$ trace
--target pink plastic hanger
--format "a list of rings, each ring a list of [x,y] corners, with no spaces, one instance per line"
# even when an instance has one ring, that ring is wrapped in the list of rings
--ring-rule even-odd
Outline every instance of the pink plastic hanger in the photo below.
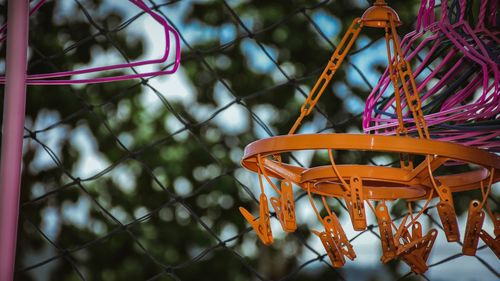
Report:
[[[1,26],[0,27],[0,43],[5,41],[6,39],[7,24],[6,23]],[[32,8],[30,8],[30,11],[29,16],[33,15],[46,1],[47,0],[41,0]]]
[[[470,105],[471,110],[464,116],[478,120],[491,118],[499,112],[498,102],[499,98],[498,90],[499,78],[498,66],[490,57],[482,42],[476,35],[465,18],[465,12],[467,4],[465,0],[460,0],[459,2],[461,9],[460,17],[458,22],[452,25],[441,22],[439,24],[442,31],[450,40],[454,42],[456,47],[461,50],[463,54],[481,66],[483,70],[483,93],[477,102]],[[470,91],[462,91],[457,93],[450,99],[445,102],[441,108],[442,111],[453,109],[473,93],[474,87],[469,87]],[[466,34],[472,38],[472,41],[463,37],[462,34]],[[488,83],[492,75],[493,77],[493,83]],[[462,33],[457,32],[461,29]],[[457,118],[453,121],[461,119]]]
[[[474,32],[480,36],[481,34],[485,34],[488,40],[495,42],[496,44],[500,44],[499,31],[493,32],[484,25],[488,24],[493,27],[496,26],[496,11],[498,3],[498,0],[485,0],[480,2],[480,7],[478,17],[478,21],[474,28]],[[488,10],[490,11],[488,15]]]
[[[439,35],[436,22],[431,24],[425,18],[429,19],[429,10],[433,13],[433,1],[431,1],[429,9],[424,9],[426,1],[423,0],[419,16],[423,22],[428,24],[425,29],[421,30],[418,20],[416,30],[403,38],[402,43],[405,56],[410,60],[420,53],[421,50],[431,44],[430,50],[418,68],[413,72],[417,77],[423,70],[441,41],[445,38]],[[377,118],[370,118],[369,114],[373,109],[376,104],[375,102],[382,98],[382,96],[390,85],[390,79],[387,70],[386,70],[377,86],[373,90],[368,99],[366,105],[364,124],[365,128],[369,126],[369,122],[377,122]],[[439,69],[447,63],[452,57],[454,50],[451,50],[449,54],[435,70],[420,84],[419,91],[421,91],[423,86],[438,73]],[[434,33],[434,34],[425,38],[412,52],[411,49],[412,45],[421,37],[429,33]],[[395,102],[395,98],[393,96],[391,99],[383,109],[385,112]],[[396,122],[395,118],[390,119],[379,120]],[[439,90],[439,87],[434,87],[435,91]],[[375,97],[372,95],[378,93]],[[403,96],[401,100],[405,100]]]
[[[495,79],[496,83],[493,84],[495,88],[495,92],[498,92],[498,83],[499,79],[498,66],[490,57],[488,53],[480,40],[472,29],[469,24],[465,19],[465,13],[467,2],[466,0],[461,0],[459,1],[461,9],[460,18],[458,22],[452,25],[446,25],[440,22],[440,26],[445,34],[447,34],[448,38],[456,40],[456,46],[465,52],[463,53],[475,61],[479,63],[478,59],[481,60],[488,65],[491,69]],[[473,40],[473,44],[471,44],[456,30],[462,30],[462,33],[470,36]],[[483,78],[488,80],[488,75]]]
[[[422,96],[423,102],[448,84],[447,81],[471,65],[467,61],[473,61],[481,66],[481,70],[470,83],[442,103],[439,113],[425,115],[428,126],[437,125],[450,121],[458,122],[484,119],[496,117],[499,109],[498,100],[498,68],[488,55],[486,51],[479,46],[478,51],[463,38],[459,36],[450,29],[451,24],[445,21],[447,14],[447,4],[444,0],[441,6],[442,15],[439,22],[430,23],[429,19],[434,19],[434,1],[422,1],[415,31],[409,34],[403,39],[405,56],[410,59],[416,56],[427,44],[431,45],[429,52],[414,73],[418,76],[425,67],[429,59],[444,37],[455,44],[442,61],[426,79],[418,84],[420,92],[442,67],[446,66],[459,50],[466,58],[460,58],[439,82]],[[385,92],[389,83],[387,70],[367,100],[364,115],[363,125],[366,132],[370,132],[386,134],[394,134],[398,121],[394,118],[388,118],[378,113],[374,114],[375,108]],[[489,129],[469,131],[445,130],[431,130],[431,135],[442,140],[458,141],[465,144],[478,146],[491,149],[500,148],[499,142],[491,140],[498,137],[499,129],[493,130]],[[474,94],[477,89],[481,87],[481,79],[484,90],[478,101],[470,104],[463,105],[459,104]],[[434,34],[424,39],[421,44],[411,51],[412,44],[427,32],[434,32]],[[395,103],[393,98],[382,109],[386,111]],[[478,27],[484,17],[484,4],[482,8],[483,16],[479,17]],[[495,77],[493,83],[488,83],[490,75]],[[482,43],[477,37],[473,42],[480,44]],[[461,13],[461,20],[464,21],[464,13]],[[465,0],[460,4],[465,7]],[[460,9],[465,12],[464,8]],[[423,30],[419,29],[424,26]]]
[[[85,84],[102,83],[127,80],[137,78],[145,78],[160,75],[172,74],[177,71],[180,63],[180,42],[178,33],[168,23],[165,19],[153,11],[141,0],[128,0],[132,3],[148,14],[164,28],[165,44],[163,55],[161,58],[127,63],[76,70],[39,74],[32,74],[27,76],[27,85],[58,85]],[[105,71],[124,69],[140,66],[165,63],[168,59],[171,53],[170,46],[170,37],[171,33],[175,39],[175,59],[172,67],[168,69],[135,74],[102,77],[87,79],[70,79],[69,76],[93,73],[97,73]],[[40,0],[29,13],[32,14],[44,4],[47,0]],[[0,75],[0,84],[5,84],[5,75]],[[0,31],[5,32],[7,27],[5,25],[0,28]]]

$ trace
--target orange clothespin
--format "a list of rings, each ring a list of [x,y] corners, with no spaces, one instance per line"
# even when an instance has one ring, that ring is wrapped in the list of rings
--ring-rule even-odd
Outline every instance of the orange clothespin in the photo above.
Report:
[[[458,223],[453,204],[453,199],[451,191],[448,186],[441,185],[437,187],[440,197],[440,201],[437,206],[438,213],[448,242],[455,242],[460,240],[460,236],[459,232]]]
[[[494,252],[498,259],[500,259],[500,236],[496,236],[496,238],[495,239],[489,235],[486,231],[482,230],[481,230],[479,234],[480,237],[490,249]]]
[[[350,192],[344,196],[345,201],[348,206],[349,214],[350,214],[354,230],[360,231],[365,230],[367,225],[366,222],[366,218],[364,202],[363,193],[363,186],[361,178],[354,176],[356,177],[351,177],[350,182]]]
[[[287,232],[294,232],[297,227],[296,223],[295,210],[293,195],[293,191],[291,182],[284,180],[281,183],[281,195],[279,199],[275,197],[271,197],[271,203],[274,209],[281,224],[283,230]]]
[[[265,245],[269,245],[273,243],[273,238],[270,225],[270,217],[267,198],[263,192],[260,196],[259,205],[260,206],[259,219],[255,219],[254,216],[249,213],[245,208],[241,207],[239,209],[242,214],[246,220],[250,223],[252,227],[256,232],[259,238]]]
[[[382,201],[376,208],[376,215],[379,227],[380,234],[381,238],[382,248],[383,255],[382,253],[381,261],[385,264],[396,257],[397,246],[396,246],[392,228],[392,221],[389,214],[386,204]]]
[[[401,256],[402,260],[406,262],[411,268],[415,273],[421,274],[427,271],[428,267],[426,263],[435,241],[437,236],[437,232],[435,229],[431,229],[426,235],[420,238],[414,240],[406,244],[399,247],[397,253],[398,256]]]
[[[448,202],[440,202],[437,206],[438,213],[448,242],[455,242],[460,240],[460,236],[459,231],[457,219],[453,205]]]
[[[398,255],[411,253],[416,251],[423,260],[426,261],[429,255],[433,245],[437,236],[437,230],[431,229],[425,236],[415,239],[410,242],[400,246],[397,252]]]
[[[481,210],[480,202],[476,200],[472,200],[470,204],[468,212],[467,222],[466,229],[462,251],[464,255],[474,256],[476,252],[479,239],[479,235],[484,221],[485,215],[484,211]]]
[[[436,239],[438,232],[434,229],[430,231],[428,235],[430,235],[429,240],[426,241],[426,243],[424,243],[424,245],[421,250],[422,256],[425,262],[427,261],[433,246]]]
[[[416,254],[412,252],[413,253],[403,254],[400,258],[410,267],[412,271],[418,274],[422,274],[428,270],[428,267],[424,260]]]
[[[331,215],[327,216],[323,219],[323,223],[325,227],[325,232],[312,231],[318,236],[319,236],[326,251],[334,267],[342,267],[345,263],[345,256],[352,260],[356,257],[356,255],[351,244],[350,243],[335,213],[331,213]]]
[[[332,235],[326,232],[321,232],[313,230],[313,233],[317,235],[320,239],[332,263],[333,267],[337,268],[342,267],[345,263],[345,259],[343,254],[338,244],[334,242]]]
[[[494,230],[495,238],[494,238],[488,234],[485,230],[481,230],[479,234],[479,236],[492,251],[494,252],[498,259],[500,259],[500,214],[498,213],[493,214],[490,212],[491,219],[493,220],[494,226]]]
[[[339,245],[340,249],[344,255],[348,257],[350,260],[354,260],[356,257],[354,250],[347,237],[335,213],[332,212],[331,215],[325,217],[324,219],[325,229],[328,234],[328,232],[334,237],[334,241]]]

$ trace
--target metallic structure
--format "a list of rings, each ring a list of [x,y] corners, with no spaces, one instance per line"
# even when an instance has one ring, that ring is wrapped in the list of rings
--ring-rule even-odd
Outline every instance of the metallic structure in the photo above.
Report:
[[[296,185],[307,192],[312,207],[324,229],[320,231],[313,231],[320,239],[334,267],[341,267],[346,263],[345,257],[354,260],[356,255],[336,215],[329,206],[327,198],[332,197],[343,199],[350,216],[354,230],[361,231],[366,229],[366,205],[374,212],[379,226],[382,252],[381,261],[385,263],[397,258],[408,264],[415,273],[424,273],[428,268],[426,263],[438,233],[436,229],[429,229],[425,234],[418,220],[435,197],[439,198],[437,209],[448,241],[459,241],[460,237],[452,193],[476,189],[481,189],[482,199],[471,201],[463,248],[464,255],[474,255],[480,238],[499,256],[500,236],[500,216],[492,212],[486,201],[494,183],[500,181],[500,156],[478,148],[450,142],[432,140],[422,109],[418,88],[410,65],[403,55],[396,29],[400,22],[397,13],[382,0],[378,0],[361,17],[355,19],[342,39],[317,82],[302,105],[299,116],[287,135],[268,138],[253,142],[245,148],[242,165],[249,170],[258,174],[261,189],[259,218],[255,218],[245,208],[240,208],[241,213],[254,229],[262,242],[267,245],[273,242],[270,224],[270,214],[264,186],[264,179],[280,196],[269,198],[284,231],[291,232],[296,230],[295,210],[292,185]],[[388,60],[388,75],[394,91],[396,123],[395,136],[352,134],[295,134],[304,118],[310,114],[364,27],[371,27],[385,30]],[[379,152],[399,155],[399,166],[394,167],[359,165],[340,165],[335,162],[333,150],[351,150]],[[331,162],[326,165],[306,168],[287,163],[289,153],[306,150],[327,151]],[[398,227],[390,216],[386,201],[406,200],[408,211]],[[443,175],[435,175],[438,168],[446,169],[449,164],[464,165],[472,164],[476,168],[468,171],[455,173],[451,170]],[[495,239],[481,229],[485,216],[484,208],[495,225]],[[321,198],[326,216],[322,216],[315,205],[313,195]],[[412,119],[404,118],[401,99],[405,99]],[[417,212],[413,211],[416,200],[425,200],[425,205]],[[417,137],[410,136],[408,126],[417,133]],[[281,181],[279,188],[275,180]]]

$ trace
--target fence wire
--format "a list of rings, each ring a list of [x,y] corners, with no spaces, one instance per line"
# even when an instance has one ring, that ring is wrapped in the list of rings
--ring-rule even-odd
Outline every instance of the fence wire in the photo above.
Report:
[[[322,248],[312,244],[308,227],[301,225],[297,232],[278,239],[273,247],[262,247],[236,208],[243,204],[255,211],[258,205],[256,191],[245,178],[253,178],[237,164],[243,147],[253,140],[285,132],[307,93],[308,85],[312,85],[343,32],[341,26],[333,39],[320,20],[359,15],[368,2],[296,1],[278,3],[231,1],[198,2],[174,1],[151,1],[147,4],[180,32],[183,48],[182,71],[195,88],[192,101],[183,104],[182,98],[170,98],[176,88],[162,89],[161,84],[172,78],[157,77],[104,85],[42,87],[30,86],[28,94],[28,114],[25,132],[24,168],[16,272],[17,280],[349,280],[349,269],[332,268]],[[90,31],[70,30],[75,36],[60,50],[37,47],[49,25],[43,17],[49,17],[56,4],[50,3],[33,16],[30,27],[32,36],[30,70],[57,71],[72,63],[64,61],[72,55],[82,56],[80,49],[90,42],[109,46],[122,60],[133,61],[120,33],[144,17],[144,13],[133,14],[117,23],[111,20],[102,24],[97,3],[75,0],[73,15],[79,13],[78,24],[87,26]],[[350,75],[358,75],[360,83],[350,87],[351,97],[330,95],[320,102],[309,125],[313,132],[348,132],[360,124],[361,112],[350,109],[349,98],[364,97],[372,86],[363,66],[355,62],[354,57],[369,56],[368,50],[377,44],[377,40],[364,36],[365,42],[350,54],[334,81],[343,81]],[[462,256],[458,250],[433,263],[425,275],[417,276],[397,262],[376,267],[386,267],[393,272],[366,278],[386,280],[433,280],[429,275],[442,264],[454,262]],[[238,113],[249,117],[244,133],[232,133],[222,126],[233,121],[222,116],[236,108]],[[233,38],[223,41],[202,26],[224,22],[233,30]],[[475,256],[481,266],[474,270],[500,278],[497,261]],[[370,224],[366,230],[351,237],[351,242],[379,239],[377,224]],[[301,30],[294,31],[299,25],[317,37],[288,41],[279,34],[288,29],[289,37],[302,37]],[[346,153],[342,158],[383,165],[378,158]],[[139,105],[145,92],[154,96],[155,109]],[[80,163],[87,154],[105,159],[104,167],[97,162]],[[191,18],[183,19],[172,12],[184,5]],[[251,69],[253,63],[271,65],[272,71]],[[443,228],[427,211],[429,226]],[[300,70],[291,71],[290,62],[303,62]],[[296,193],[297,204],[307,200],[304,192]],[[221,102],[213,98],[219,91],[227,94]],[[202,22],[198,32],[184,28]],[[277,14],[264,14],[264,8],[274,7]],[[194,35],[202,36],[206,31],[211,40],[202,41]],[[252,57],[245,62],[235,62],[245,55]],[[296,156],[295,161],[300,165],[308,161]],[[294,53],[282,54],[284,50],[293,48]],[[233,70],[231,63],[243,65]],[[252,46],[250,53],[245,53],[248,45]],[[301,46],[285,45],[292,42]],[[88,168],[92,173],[81,173]],[[312,57],[324,59],[309,61]],[[229,124],[238,130],[238,124]]]

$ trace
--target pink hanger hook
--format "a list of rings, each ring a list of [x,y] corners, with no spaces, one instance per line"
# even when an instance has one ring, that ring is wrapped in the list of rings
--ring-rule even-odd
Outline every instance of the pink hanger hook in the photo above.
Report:
[[[76,70],[39,74],[32,74],[27,76],[27,85],[59,85],[82,84],[103,83],[133,79],[138,78],[145,78],[160,75],[171,74],[177,71],[180,64],[180,39],[176,30],[171,27],[165,19],[153,11],[141,0],[128,0],[153,18],[157,22],[162,25],[164,30],[165,44],[163,55],[161,58],[127,63]],[[170,34],[174,35],[175,57],[172,68],[163,70],[135,74],[101,77],[85,79],[52,79],[55,78],[61,78],[84,74],[97,73],[105,71],[124,69],[133,67],[163,63],[167,61],[170,54]],[[42,0],[30,11],[32,13],[39,9],[47,0]],[[0,84],[5,83],[5,75],[0,75]]]

